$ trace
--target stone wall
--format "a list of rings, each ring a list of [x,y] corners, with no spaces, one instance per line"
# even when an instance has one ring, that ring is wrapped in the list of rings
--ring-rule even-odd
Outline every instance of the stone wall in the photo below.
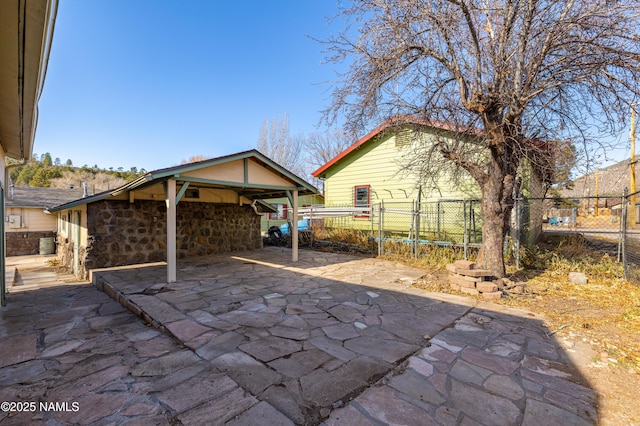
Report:
[[[262,244],[260,229],[260,218],[249,205],[241,206],[234,204],[186,203],[179,203],[176,214],[177,218],[177,252],[179,258],[260,248]]]
[[[60,265],[64,265],[64,267],[71,271],[73,270],[73,254],[74,242],[70,241],[66,238],[62,238],[58,235],[57,248],[57,257]],[[81,269],[78,276],[82,278],[87,278],[87,272],[84,268],[83,256],[80,263]]]
[[[84,266],[86,270],[105,267],[161,261],[166,260],[166,208],[164,202],[150,201],[137,201],[133,203],[123,200],[106,200],[87,204],[87,214],[88,246],[85,250]]]
[[[109,200],[92,203],[87,206],[87,221],[89,240],[88,247],[80,247],[81,255],[81,273],[84,277],[89,269],[160,261],[166,261],[166,207],[164,202],[137,200],[133,204],[126,201]],[[180,258],[259,248],[261,247],[260,218],[249,205],[198,203],[182,202],[177,205],[176,219],[177,256]],[[71,267],[72,256],[65,256],[64,264]],[[59,252],[64,254],[65,248],[59,246]]]
[[[56,237],[56,232],[50,231],[42,231],[38,232],[6,232],[6,256],[36,255],[40,253],[40,238]]]

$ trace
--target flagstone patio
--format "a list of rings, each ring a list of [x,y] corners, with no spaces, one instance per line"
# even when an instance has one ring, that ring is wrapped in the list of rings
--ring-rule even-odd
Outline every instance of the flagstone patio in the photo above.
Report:
[[[541,408],[527,401],[525,385],[513,380],[522,376],[521,365],[536,365],[529,370],[534,375],[544,370],[563,375],[559,352],[545,335],[536,316],[518,317],[476,310],[472,313],[476,300],[446,295],[427,294],[409,285],[425,272],[394,262],[303,250],[298,263],[291,263],[288,249],[269,248],[262,250],[184,262],[176,283],[163,283],[164,266],[98,272],[94,281],[130,309],[176,338],[213,366],[226,374],[254,397],[269,404],[298,424],[314,424],[328,417],[331,422],[357,407],[362,421],[377,417],[357,402],[365,397],[373,398],[372,407],[377,406],[379,397],[388,402],[391,394],[408,404],[418,403],[414,410],[400,409],[402,416],[419,411],[421,418],[437,421],[437,409],[449,399],[450,409],[460,411],[456,416],[486,422],[492,419],[503,419],[502,424],[516,424],[547,408],[548,402],[543,402]],[[597,418],[587,402],[580,413],[557,411],[568,418]],[[490,400],[476,407],[474,393],[490,393]],[[528,375],[527,382],[539,383],[542,379]],[[538,390],[542,401],[547,388]],[[391,415],[390,407],[383,417]]]
[[[176,283],[166,284],[166,265],[160,264],[94,271],[93,283],[131,312],[126,311],[90,286],[62,287],[54,295],[56,288],[17,293],[2,311],[0,342],[5,353],[0,364],[0,394],[6,401],[17,396],[47,401],[81,399],[79,413],[0,413],[1,423],[20,424],[19,420],[92,423],[85,420],[134,424],[309,424],[345,425],[372,424],[440,425],[596,424],[597,395],[587,386],[560,346],[545,333],[541,318],[530,312],[510,310],[469,298],[425,292],[410,285],[425,272],[390,261],[302,250],[299,263],[292,263],[288,249],[268,248],[246,252],[180,261]]]

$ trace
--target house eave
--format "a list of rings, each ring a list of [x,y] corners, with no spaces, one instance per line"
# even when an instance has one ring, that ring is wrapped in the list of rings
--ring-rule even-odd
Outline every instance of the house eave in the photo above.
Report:
[[[6,156],[17,159],[27,159],[31,157],[37,124],[38,114],[37,104],[43,89],[55,23],[58,4],[58,0],[1,0],[0,5],[0,50],[0,94],[0,143]]]

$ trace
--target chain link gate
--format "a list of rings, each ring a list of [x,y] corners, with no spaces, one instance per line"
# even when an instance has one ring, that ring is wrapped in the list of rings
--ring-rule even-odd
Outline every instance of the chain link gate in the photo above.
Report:
[[[425,254],[430,246],[452,246],[462,248],[466,259],[470,247],[479,247],[481,242],[481,225],[480,204],[478,200],[442,200],[431,202],[384,202],[376,203],[372,208],[372,216],[371,221],[372,237],[377,244],[377,255],[400,255],[418,258]]]

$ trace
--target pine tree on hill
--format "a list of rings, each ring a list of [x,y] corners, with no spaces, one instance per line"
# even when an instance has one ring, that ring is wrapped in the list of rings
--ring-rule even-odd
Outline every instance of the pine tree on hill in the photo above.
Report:
[[[53,161],[50,153],[46,153],[38,157],[35,153],[33,159],[25,164],[11,169],[10,174],[12,183],[19,186],[48,187],[66,188],[71,184],[79,186],[86,183],[93,193],[115,188],[145,173],[143,168],[139,172],[137,167],[132,167],[129,171],[125,171],[123,167],[119,167],[115,170],[100,169],[97,165],[90,167],[86,165],[80,168],[73,167],[72,159],[68,159],[63,166],[59,157]]]

